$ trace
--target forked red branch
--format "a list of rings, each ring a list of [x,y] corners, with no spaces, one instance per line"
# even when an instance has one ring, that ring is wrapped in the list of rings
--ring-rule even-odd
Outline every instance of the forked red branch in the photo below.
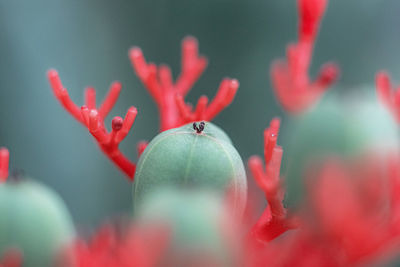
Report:
[[[208,105],[208,98],[204,95],[200,97],[194,110],[192,109],[191,105],[185,103],[182,95],[178,94],[176,97],[176,103],[178,107],[181,118],[182,124],[188,123],[190,122],[203,120],[210,121],[232,102],[239,86],[239,82],[235,79],[231,79],[225,78],[221,83],[218,90],[216,95],[212,101]]]
[[[205,120],[210,121],[227,106],[232,102],[238,88],[239,84],[237,80],[227,78],[223,80],[213,101],[208,106],[208,98],[202,95],[197,104],[195,110],[189,105],[184,102],[184,98],[201,75],[207,66],[207,58],[198,54],[198,45],[197,40],[193,37],[186,37],[182,43],[182,72],[174,83],[170,68],[165,65],[156,66],[154,63],[147,63],[140,48],[134,47],[130,50],[129,55],[134,69],[137,75],[151,95],[156,103],[158,107],[160,115],[160,129],[163,131],[180,126],[184,124],[198,120]]]
[[[391,80],[389,74],[383,71],[380,71],[376,76],[376,88],[379,99],[393,114],[398,123],[400,123],[400,87],[395,88],[391,83]]]
[[[319,26],[327,5],[327,0],[298,0],[299,12],[299,39],[297,43],[288,45],[286,59],[276,60],[271,67],[271,76],[273,88],[277,99],[285,110],[291,113],[299,113],[305,110],[318,101],[324,92],[338,79],[339,73],[339,68],[333,63],[327,63],[321,67],[320,71],[316,79],[312,82],[309,76],[309,69],[311,62],[314,44],[317,36]]]
[[[256,224],[251,228],[250,237],[256,241],[263,243],[268,242],[290,229],[296,228],[297,224],[294,218],[289,218],[283,204],[284,190],[280,178],[280,170],[282,155],[283,151],[281,147],[277,145],[277,141],[280,125],[280,121],[278,118],[274,118],[270,123],[270,127],[264,130],[264,147],[265,169],[264,167],[261,158],[257,156],[253,156],[249,159],[248,164],[250,171],[259,187],[264,191],[268,205]]]
[[[1,147],[0,150],[0,183],[5,182],[8,177],[9,171],[9,152],[7,148],[3,147]]]
[[[133,106],[128,109],[124,119],[118,116],[113,118],[112,123],[112,129],[109,133],[104,125],[104,120],[116,102],[121,90],[121,84],[115,81],[111,86],[108,94],[101,105],[97,109],[96,104],[96,91],[92,88],[87,88],[85,92],[85,105],[79,108],[70,98],[67,91],[62,84],[58,74],[56,70],[48,70],[48,78],[54,94],[61,104],[72,116],[86,127],[96,140],[101,149],[110,159],[117,166],[133,181],[136,165],[123,155],[119,148],[120,142],[126,137],[134,122],[138,110]]]

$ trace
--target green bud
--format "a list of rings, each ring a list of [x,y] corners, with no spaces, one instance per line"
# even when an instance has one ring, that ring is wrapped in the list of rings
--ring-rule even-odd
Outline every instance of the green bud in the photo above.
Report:
[[[287,129],[282,130],[288,134],[284,137],[288,144],[285,148],[287,152],[284,158],[285,175],[287,183],[287,195],[286,200],[290,207],[297,206],[302,199],[304,188],[303,181],[311,164],[320,163],[330,157],[339,157],[343,159],[350,159],[372,152],[376,155],[389,149],[398,147],[399,133],[398,128],[392,116],[378,101],[375,95],[363,95],[363,92],[357,91],[356,97],[346,94],[343,98],[333,94],[326,97],[312,110],[294,119]]]
[[[54,192],[45,186],[33,181],[24,179],[13,181],[11,180],[0,185],[0,254],[10,248],[16,248],[22,251],[24,266],[41,267],[52,266],[61,248],[74,238],[74,229],[73,224],[67,209],[61,198]]]
[[[141,156],[137,166],[133,188],[134,207],[143,202],[143,198],[148,194],[164,187],[168,187],[176,189],[189,188],[193,188],[211,190],[223,194],[229,192],[233,198],[233,208],[240,214],[242,213],[245,205],[247,192],[247,186],[245,170],[241,157],[233,146],[228,136],[219,128],[211,123],[207,122],[204,126],[204,130],[200,130],[201,123],[195,123],[196,127],[192,124],[188,124],[181,127],[162,132],[151,141]]]

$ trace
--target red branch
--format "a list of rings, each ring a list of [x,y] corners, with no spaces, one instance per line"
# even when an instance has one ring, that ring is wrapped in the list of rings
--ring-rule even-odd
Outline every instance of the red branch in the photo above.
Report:
[[[391,80],[389,74],[383,71],[380,71],[376,76],[376,88],[378,96],[380,100],[393,114],[398,123],[400,123],[400,87],[395,88],[391,83]]]
[[[118,147],[121,141],[126,137],[134,122],[138,110],[133,106],[129,108],[124,119],[118,116],[113,118],[112,123],[112,131],[108,132],[104,124],[104,120],[116,102],[121,90],[121,84],[115,81],[111,86],[108,94],[98,109],[96,106],[96,91],[92,88],[87,88],[85,92],[85,105],[79,108],[70,98],[67,91],[62,84],[58,74],[56,70],[50,70],[48,73],[48,78],[54,94],[61,104],[72,116],[86,127],[96,140],[101,149],[109,158],[117,166],[133,181],[136,165],[124,156]]]
[[[283,205],[284,189],[279,178],[282,155],[283,151],[281,147],[277,145],[277,141],[280,124],[280,120],[276,118],[271,121],[269,128],[265,129],[264,134],[264,148],[265,170],[262,161],[259,156],[253,156],[249,159],[248,164],[249,168],[259,187],[264,191],[268,204],[268,205],[256,224],[255,224],[251,230],[250,235],[254,240],[264,243],[272,240],[288,230],[296,227],[296,224],[293,218],[288,218],[286,210]]]
[[[170,68],[165,65],[156,66],[154,63],[147,63],[140,48],[134,47],[130,50],[129,55],[134,69],[137,75],[152,96],[158,107],[161,120],[160,124],[161,132],[197,120],[211,120],[228,105],[232,102],[238,88],[239,84],[237,80],[227,78],[223,80],[213,101],[207,107],[208,99],[206,96],[202,96],[199,100],[193,112],[192,107],[184,102],[184,98],[201,75],[207,66],[207,59],[203,56],[199,56],[198,51],[198,41],[193,37],[186,37],[182,43],[182,61],[181,63],[182,69],[181,73],[174,83]]]
[[[0,150],[0,183],[5,182],[8,176],[9,172],[9,152],[7,148],[3,147],[1,147]]]
[[[327,63],[321,67],[320,71],[317,77],[314,81],[310,81],[309,74],[309,69],[312,57],[313,48],[317,35],[319,26],[327,5],[327,0],[298,0],[299,10],[299,39],[297,43],[289,44],[287,48],[287,59],[277,60],[271,65],[271,78],[275,94],[278,100],[285,110],[292,113],[299,113],[310,107],[314,103],[319,100],[323,93],[338,79],[339,73],[339,68],[333,63]]]

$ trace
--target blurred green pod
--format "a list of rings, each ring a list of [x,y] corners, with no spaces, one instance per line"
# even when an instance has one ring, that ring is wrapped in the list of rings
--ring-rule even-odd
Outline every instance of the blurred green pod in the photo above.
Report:
[[[7,183],[0,184],[0,254],[11,248],[16,248],[22,252],[23,256],[23,266],[30,267],[41,267],[52,266],[61,251],[75,235],[75,231],[68,210],[60,197],[54,192],[45,186],[29,179],[19,178],[14,181],[12,176]]]
[[[225,204],[223,197],[213,192],[195,189],[179,190],[170,188],[168,189],[164,188],[150,194],[144,198],[144,202],[137,211],[136,224],[140,227],[159,227],[166,230],[169,241],[162,261],[164,266],[239,266],[238,261],[240,238],[240,232]]]
[[[306,113],[292,119],[287,128],[282,131],[287,134],[284,138],[286,155],[284,155],[284,173],[287,184],[287,195],[285,200],[289,207],[295,207],[301,202],[304,190],[303,182],[311,168],[315,168],[320,163],[330,157],[339,157],[343,159],[353,159],[371,152],[378,156],[389,149],[399,149],[399,130],[392,116],[378,101],[375,95],[358,91],[356,95],[346,94],[342,97],[332,93],[328,95],[313,109]],[[371,87],[370,91],[374,92]]]

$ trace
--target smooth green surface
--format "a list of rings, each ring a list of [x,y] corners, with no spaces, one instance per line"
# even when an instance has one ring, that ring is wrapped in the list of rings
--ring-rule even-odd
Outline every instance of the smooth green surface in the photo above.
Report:
[[[71,241],[74,235],[74,228],[69,213],[60,197],[57,194],[41,184],[28,180],[14,182],[10,181],[0,185],[0,254],[10,247],[15,247],[22,251],[25,267],[43,267],[52,266],[52,262],[55,260],[60,249],[70,241]]]
[[[212,190],[222,194],[224,194],[229,191],[234,194],[234,206],[240,214],[243,210],[245,205],[247,193],[247,184],[245,170],[240,156],[236,150],[231,144],[227,136],[217,127],[211,123],[206,123],[204,132],[198,134],[193,128],[191,123],[187,125],[161,133],[151,141],[141,157],[137,166],[133,188],[133,198],[135,208],[142,203],[145,196],[163,187],[181,188],[195,188]]]

